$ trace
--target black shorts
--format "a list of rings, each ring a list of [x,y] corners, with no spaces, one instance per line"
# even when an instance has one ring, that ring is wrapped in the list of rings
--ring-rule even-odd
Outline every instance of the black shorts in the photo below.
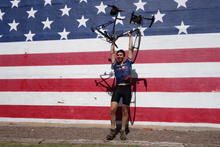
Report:
[[[127,85],[123,86],[116,86],[113,93],[112,97],[111,102],[118,102],[118,104],[120,100],[122,97],[122,100],[123,104],[130,105],[132,95],[131,92],[131,87],[130,85]]]

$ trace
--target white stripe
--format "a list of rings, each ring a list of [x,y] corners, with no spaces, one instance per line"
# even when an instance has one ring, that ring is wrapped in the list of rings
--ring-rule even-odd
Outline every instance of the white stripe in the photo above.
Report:
[[[0,67],[0,79],[33,79],[58,78],[56,79],[65,78],[99,78],[99,75],[107,72],[108,74],[111,70],[111,65],[65,65],[63,66],[31,66],[9,67]],[[144,64],[134,64],[133,66],[134,68],[133,77],[190,77],[220,77],[220,62],[207,62],[203,63],[166,63]]]
[[[106,125],[106,124],[110,125],[110,121],[108,120],[84,120],[66,119],[42,119],[24,118],[6,118],[0,117],[0,122],[21,122],[30,123],[34,122],[39,123],[44,123],[67,124],[87,124],[92,124],[96,125],[98,124],[102,124]],[[141,127],[146,127],[142,125],[147,125],[151,127],[156,126],[169,126],[186,127],[205,127],[220,128],[220,124],[210,123],[181,123],[159,122],[135,121],[133,127],[140,127],[137,125],[141,125]],[[45,125],[47,124],[42,124]]]
[[[111,96],[104,92],[0,92],[0,105],[45,105],[66,106],[110,106]],[[220,93],[208,92],[186,92],[182,93],[166,92],[137,92],[135,97],[133,92],[133,94],[131,103],[131,107],[135,106],[138,107],[147,107],[180,108],[220,108]]]
[[[0,48],[0,55],[13,54],[17,54],[46,53],[54,53],[77,52],[82,52],[105,51],[109,51],[110,47],[110,44],[99,39],[78,39],[73,40],[67,40],[45,41],[22,42],[1,43]],[[220,43],[219,39],[220,37],[220,33],[210,33],[208,34],[201,34],[179,35],[174,35],[152,36],[148,36],[142,37],[141,46],[140,50],[164,49],[168,49],[191,48],[203,48],[216,47],[220,47]],[[116,42],[119,48],[128,48],[128,38],[123,37]]]

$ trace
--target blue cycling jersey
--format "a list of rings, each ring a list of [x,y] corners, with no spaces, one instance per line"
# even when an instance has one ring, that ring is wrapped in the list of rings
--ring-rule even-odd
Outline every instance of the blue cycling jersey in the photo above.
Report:
[[[127,79],[130,75],[131,78],[132,68],[132,60],[128,59],[122,64],[118,64],[120,63],[116,62],[111,66],[113,67],[116,79],[116,84],[128,83],[131,82]]]

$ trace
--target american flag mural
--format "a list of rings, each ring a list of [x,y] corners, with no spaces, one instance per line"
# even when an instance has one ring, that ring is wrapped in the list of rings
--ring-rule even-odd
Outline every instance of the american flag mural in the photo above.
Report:
[[[107,60],[110,56],[110,46],[99,34],[92,32],[90,28],[114,19],[109,14],[110,9],[109,5],[114,5],[124,10],[118,14],[123,20],[116,20],[116,32],[125,31],[134,27],[128,20],[132,12],[148,17],[155,16],[155,21],[152,27],[148,27],[148,21],[140,28],[142,36],[140,50],[136,62],[133,66],[134,71],[133,76],[136,80],[131,106],[131,119],[135,124],[152,125],[207,126],[220,127],[220,0],[4,0],[0,0],[0,121],[23,122],[80,123],[109,124],[109,110],[111,95],[105,85],[111,85],[114,81],[114,75],[100,84],[96,82],[102,80],[99,75],[104,75],[104,79],[112,72],[111,63]],[[118,48],[127,50],[128,44],[128,37],[122,37],[117,40]]]

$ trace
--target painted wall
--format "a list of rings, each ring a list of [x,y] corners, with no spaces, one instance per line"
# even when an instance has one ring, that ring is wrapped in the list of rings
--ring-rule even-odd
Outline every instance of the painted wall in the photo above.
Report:
[[[8,3],[0,8],[0,28],[9,32],[0,31],[0,122],[33,122],[68,123],[110,124],[109,117],[109,108],[111,97],[111,90],[114,80],[110,63],[108,60],[110,53],[110,44],[96,37],[88,26],[95,25],[88,21],[85,26],[80,26],[80,22],[75,21],[73,30],[65,36],[65,32],[61,26],[60,30],[61,34],[50,29],[41,22],[41,31],[38,35],[35,29],[29,34],[29,39],[19,27],[24,24],[20,23],[18,26],[13,28],[9,23],[15,18],[7,18],[10,11],[5,8],[16,9],[35,9],[40,8],[44,9],[52,7],[60,9],[56,9],[62,17],[69,21],[73,19],[60,10],[64,7],[65,2],[53,1],[51,5],[42,1],[42,6],[37,1],[35,6],[30,4],[25,6],[23,1],[16,7],[11,8],[13,4]],[[142,29],[142,37],[140,51],[136,62],[133,66],[133,90],[130,115],[130,123],[138,125],[157,125],[190,126],[220,127],[220,30],[217,20],[211,19],[208,14],[197,20],[184,30],[184,24],[179,28],[174,25],[175,20],[171,21],[175,15],[170,18],[169,13],[189,11],[187,17],[194,17],[198,12],[202,12],[203,8],[207,8],[210,15],[219,5],[212,4],[204,5],[209,2],[205,0],[200,7],[193,9],[189,5],[194,6],[192,1],[189,0],[185,5],[172,1],[174,4],[161,11],[165,16],[160,19],[160,15],[158,11],[162,6],[155,7],[153,12],[156,16],[156,21],[152,29]],[[128,37],[123,37],[116,41],[120,49],[127,49],[128,45]],[[92,3],[95,5],[101,5],[101,1],[91,1],[75,1],[70,7],[70,1],[67,2],[69,8],[74,4],[86,5]],[[81,29],[87,30],[79,32],[85,37],[88,33],[89,38],[77,38],[73,32]],[[103,12],[97,15],[99,9],[97,8],[93,10],[99,18],[108,16]],[[141,13],[145,11],[133,4],[132,8]],[[47,35],[57,36],[51,40],[47,40]],[[210,19],[209,24],[204,24],[205,18]],[[21,16],[27,18],[30,14],[26,12],[25,16]],[[44,31],[52,31],[48,34],[44,34]],[[103,2],[105,4],[114,2],[110,1]],[[17,33],[17,37],[12,35],[11,33]],[[196,23],[203,24],[207,26],[200,26]],[[213,15],[219,16],[216,11]],[[33,32],[37,37],[31,36]],[[171,19],[168,24],[166,19]],[[70,12],[70,16],[76,13]],[[35,19],[31,15],[29,19]],[[210,30],[204,30],[211,26]],[[86,9],[83,13],[88,14]],[[121,7],[126,5],[121,3]],[[54,28],[53,23],[50,28]],[[122,24],[117,24],[120,28]],[[125,25],[125,30],[129,27]],[[23,35],[23,40],[19,36]],[[168,26],[172,24],[173,27]],[[101,79],[102,76],[105,80]]]

